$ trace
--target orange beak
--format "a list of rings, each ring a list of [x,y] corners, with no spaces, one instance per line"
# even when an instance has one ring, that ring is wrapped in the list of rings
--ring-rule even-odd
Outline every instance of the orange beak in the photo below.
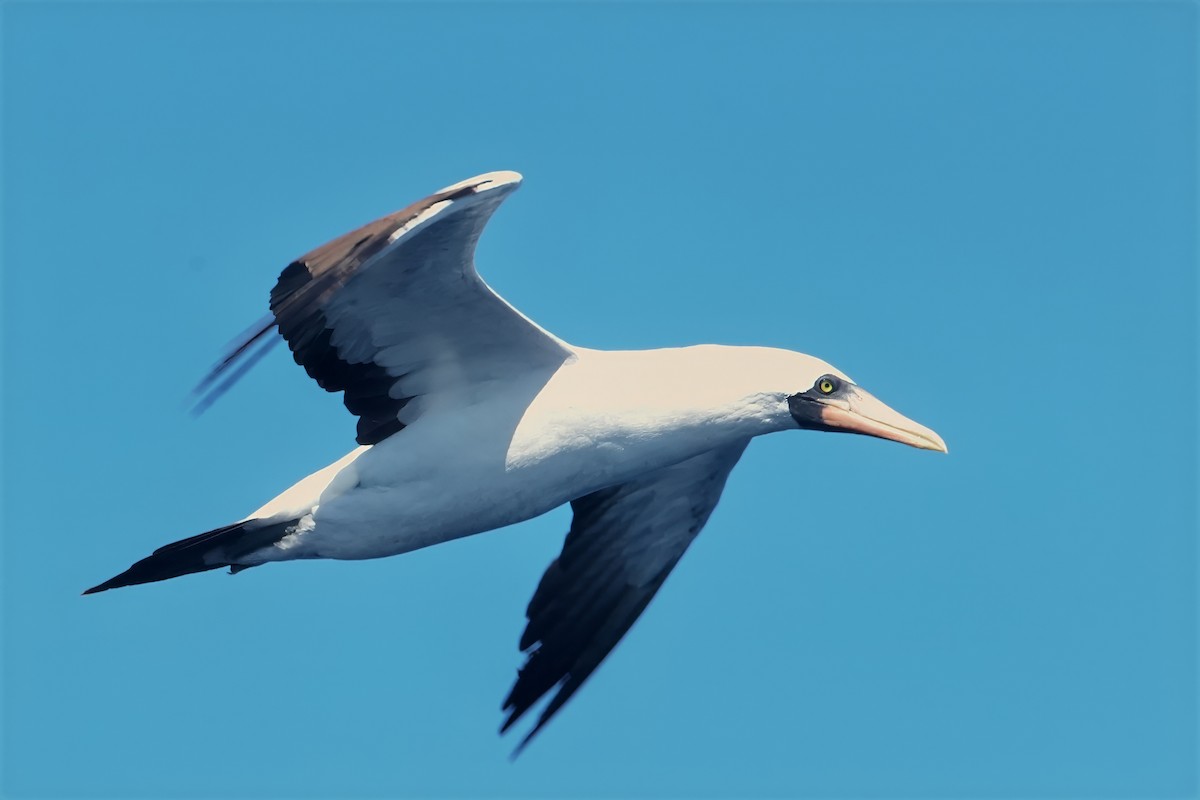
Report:
[[[845,401],[831,401],[824,404],[820,412],[822,421],[825,425],[834,430],[862,434],[890,440],[918,448],[948,453],[948,449],[942,438],[935,432],[903,416],[857,386],[853,386]]]

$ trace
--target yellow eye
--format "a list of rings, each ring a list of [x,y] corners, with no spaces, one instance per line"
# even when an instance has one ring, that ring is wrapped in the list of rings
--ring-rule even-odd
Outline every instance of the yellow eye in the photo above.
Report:
[[[831,394],[835,388],[834,382],[829,378],[823,378],[818,381],[818,388],[821,393],[826,394]]]

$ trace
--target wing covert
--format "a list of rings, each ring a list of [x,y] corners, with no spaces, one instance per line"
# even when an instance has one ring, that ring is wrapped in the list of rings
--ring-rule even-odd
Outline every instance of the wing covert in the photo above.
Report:
[[[203,407],[230,387],[275,342],[270,331],[276,327],[299,365],[326,391],[343,393],[346,408],[358,417],[358,444],[374,444],[401,429],[421,412],[417,398],[436,393],[448,395],[521,372],[554,369],[572,354],[567,346],[512,308],[479,277],[473,262],[475,247],[485,225],[500,203],[519,186],[520,175],[500,172],[469,179],[339,237],[293,261],[284,269],[270,295],[271,316],[252,328],[200,386]]]

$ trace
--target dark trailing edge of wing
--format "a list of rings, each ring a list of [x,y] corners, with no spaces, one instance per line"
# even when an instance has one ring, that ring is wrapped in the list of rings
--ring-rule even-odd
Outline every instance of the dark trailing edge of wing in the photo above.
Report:
[[[747,444],[740,442],[704,453],[618,485],[572,500],[573,520],[559,557],[548,567],[527,609],[528,623],[519,643],[527,658],[502,708],[510,713],[501,727],[502,734],[553,689],[558,688],[514,753],[514,758],[581,687],[635,623],[705,524],[719,500],[727,477]]]
[[[612,505],[623,500],[623,485],[591,494],[571,502],[574,517],[560,556],[547,568],[527,609],[528,624],[519,642],[528,657],[501,709],[510,713],[500,729],[503,734],[557,685],[558,690],[512,755],[516,757],[585,682],[630,629],[662,585],[679,558],[672,558],[649,582],[633,586],[624,581],[622,562],[603,553],[612,525],[622,525],[624,514],[609,523],[603,519]]]
[[[285,269],[271,295],[270,305],[280,333],[287,342],[295,360],[326,392],[344,392],[343,401],[349,411],[359,417],[356,439],[360,445],[376,444],[404,427],[397,417],[398,413],[411,398],[391,398],[388,392],[398,379],[373,362],[351,363],[342,359],[331,342],[333,332],[329,326],[322,308],[325,299],[344,283],[378,247],[360,248],[367,239],[362,239],[352,249],[345,261],[330,266],[322,273],[319,260],[314,267],[303,260],[294,262]],[[382,233],[376,237],[386,244],[387,235]]]
[[[398,379],[373,362],[354,363],[343,360],[331,343],[332,332],[324,312],[327,301],[356,274],[361,265],[387,247],[392,233],[437,202],[458,199],[474,193],[478,187],[471,185],[438,193],[332,240],[289,264],[282,272],[270,296],[271,314],[247,331],[195,389],[193,411],[199,415],[227,391],[275,344],[272,332],[276,327],[292,352],[294,360],[327,392],[344,392],[344,402],[349,411],[359,417],[356,439],[360,445],[376,444],[404,427],[396,415],[412,397],[392,398],[389,392]]]

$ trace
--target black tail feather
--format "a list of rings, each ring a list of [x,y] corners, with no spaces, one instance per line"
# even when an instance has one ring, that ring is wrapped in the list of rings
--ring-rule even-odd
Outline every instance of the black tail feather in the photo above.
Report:
[[[199,572],[236,565],[237,559],[280,540],[293,521],[265,524],[259,520],[248,520],[219,528],[163,546],[118,575],[82,593],[86,595],[121,587],[159,581]],[[239,571],[249,565],[237,565]]]

